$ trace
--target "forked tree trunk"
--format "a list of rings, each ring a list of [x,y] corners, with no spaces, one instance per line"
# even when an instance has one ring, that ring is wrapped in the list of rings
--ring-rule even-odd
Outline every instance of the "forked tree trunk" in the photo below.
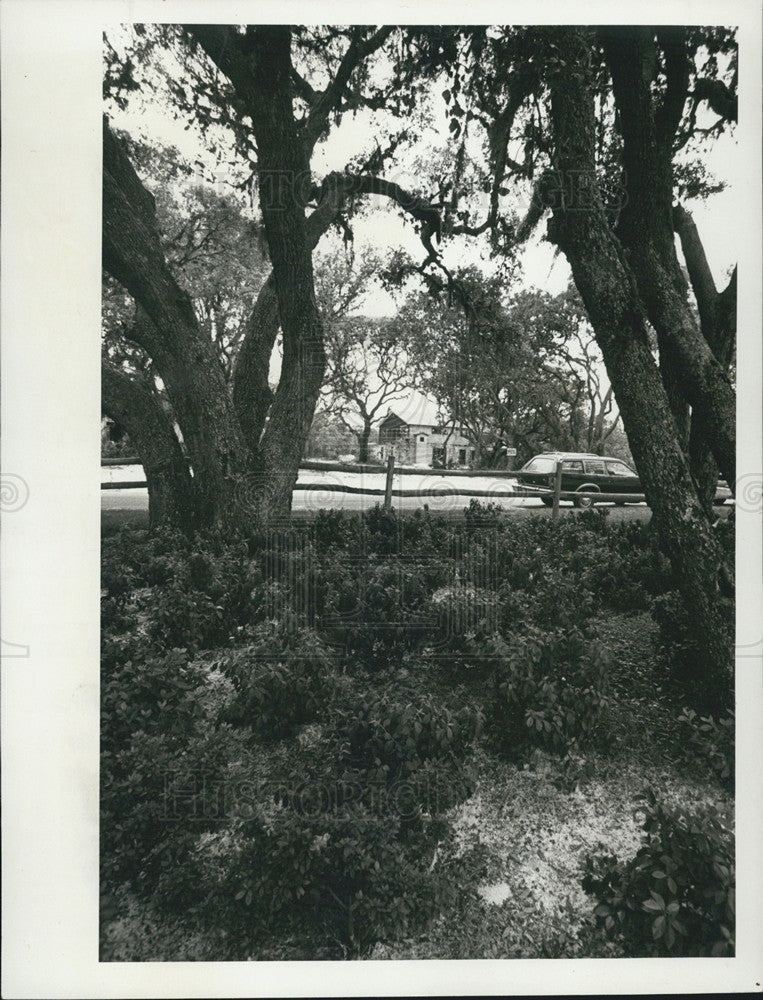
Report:
[[[242,483],[246,483],[250,457],[237,421],[222,370],[209,337],[200,329],[188,294],[180,288],[169,269],[159,239],[153,198],[142,185],[121,145],[104,120],[103,217],[103,264],[107,271],[131,293],[150,321],[136,326],[138,341],[151,357],[163,381],[190,456],[193,472],[197,524],[246,525],[248,517]]]
[[[730,667],[730,640],[723,623],[718,591],[721,552],[695,488],[659,373],[650,352],[644,315],[635,282],[622,250],[607,221],[596,180],[594,149],[595,123],[590,61],[593,40],[589,29],[570,28],[551,31],[560,62],[550,78],[552,117],[559,191],[564,191],[553,210],[548,236],[565,252],[596,335],[661,542],[674,567],[687,604],[695,616],[698,656],[697,679],[710,697],[727,688]]]
[[[263,521],[279,517],[290,511],[292,493],[323,380],[326,362],[321,321],[315,298],[311,245],[306,228],[303,186],[309,178],[309,159],[298,135],[292,104],[291,31],[285,27],[266,27],[255,29],[246,58],[251,82],[249,107],[257,141],[260,203],[272,267],[284,348],[281,376],[256,455],[258,515]]]
[[[195,510],[192,480],[188,466],[171,422],[151,386],[145,378],[128,374],[102,359],[102,410],[126,429],[141,461],[146,477],[149,500],[149,523],[152,530],[161,526],[178,527],[185,532],[194,526]]]
[[[641,297],[657,336],[668,397],[677,420],[679,439],[688,447],[688,412],[682,397],[700,417],[703,433],[720,469],[733,490],[735,477],[735,394],[726,374],[696,322],[688,303],[686,283],[676,253],[672,213],[673,195],[673,141],[688,93],[689,69],[684,28],[661,28],[667,83],[662,101],[657,105],[651,88],[656,60],[655,29],[647,27],[615,28],[601,31],[613,86],[623,144],[623,164],[627,181],[628,199],[621,212],[618,230]]]

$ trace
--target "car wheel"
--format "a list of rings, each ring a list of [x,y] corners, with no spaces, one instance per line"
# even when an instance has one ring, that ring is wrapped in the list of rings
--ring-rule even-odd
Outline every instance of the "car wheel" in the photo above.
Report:
[[[553,499],[546,497],[540,497],[541,501],[545,506],[549,508],[553,506]]]
[[[588,509],[592,507],[594,502],[592,497],[589,495],[582,495],[575,497],[574,502],[575,507],[584,509]]]

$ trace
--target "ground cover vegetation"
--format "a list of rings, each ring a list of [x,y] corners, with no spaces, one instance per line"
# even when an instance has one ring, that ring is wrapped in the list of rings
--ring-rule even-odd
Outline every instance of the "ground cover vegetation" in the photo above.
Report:
[[[123,529],[103,538],[102,596],[101,955],[106,960],[733,954],[733,685],[700,687],[691,673],[695,638],[683,620],[660,612],[678,591],[674,572],[649,524],[610,524],[603,509],[553,522],[542,517],[521,519],[473,500],[460,522],[421,510],[407,517],[375,508],[363,515],[321,510],[311,523],[284,525],[246,536]],[[499,881],[511,895],[500,906],[483,899],[484,886]]]

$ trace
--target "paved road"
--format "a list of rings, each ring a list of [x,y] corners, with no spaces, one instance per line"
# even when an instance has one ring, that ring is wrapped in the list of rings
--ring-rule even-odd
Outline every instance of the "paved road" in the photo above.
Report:
[[[137,489],[105,490],[101,491],[101,507],[104,525],[122,523],[145,524],[148,505],[147,490]],[[358,511],[370,508],[381,502],[382,497],[330,492],[318,488],[311,490],[296,490],[293,498],[293,512],[307,516],[321,508],[343,509],[349,511]],[[459,517],[470,502],[468,497],[450,495],[441,497],[393,497],[393,505],[396,510],[408,511],[426,507],[432,512]],[[478,498],[481,503],[496,502],[517,516],[528,516],[532,515],[549,516],[551,512],[536,498],[495,498]],[[645,503],[618,507],[608,504],[599,505],[609,508],[611,521],[648,520],[652,513]],[[571,504],[563,501],[560,507],[561,516],[567,516],[575,510]]]
[[[421,476],[397,476],[394,482],[394,489],[410,490],[432,488],[443,490],[441,495],[393,496],[393,506],[399,511],[410,511],[421,508],[460,519],[471,498],[450,491],[463,487],[489,494],[476,498],[482,503],[497,503],[517,516],[541,515],[550,516],[550,512],[537,497],[518,498],[501,496],[505,492],[516,488],[516,482],[483,476],[467,479],[452,477],[435,477],[423,470]],[[315,470],[300,470],[300,481],[310,488],[294,490],[292,511],[299,517],[309,517],[318,510],[327,508],[360,511],[381,503],[385,477],[383,473],[350,474],[343,472]],[[101,505],[104,525],[124,523],[145,524],[148,504],[146,488],[102,490]],[[609,503],[598,505],[609,509],[611,521],[649,520],[651,512],[645,503],[617,507]],[[102,482],[141,482],[144,477],[142,466],[103,467]],[[336,489],[343,484],[377,490],[375,494],[343,493]],[[570,501],[561,501],[561,516],[567,516],[575,509]],[[715,509],[727,513],[731,505]]]

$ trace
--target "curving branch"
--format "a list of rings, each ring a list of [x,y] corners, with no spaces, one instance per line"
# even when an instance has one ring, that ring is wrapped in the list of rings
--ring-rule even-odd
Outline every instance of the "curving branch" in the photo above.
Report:
[[[187,529],[191,526],[193,519],[193,482],[172,423],[156,394],[149,379],[135,373],[130,374],[102,357],[101,368],[102,411],[125,428],[143,465],[148,487],[150,527],[154,528],[164,523]]]
[[[326,131],[331,113],[339,107],[353,73],[366,59],[381,47],[395,30],[395,26],[386,26],[378,29],[366,39],[362,38],[359,32],[355,34],[344,55],[333,79],[327,88],[318,95],[311,108],[302,129],[303,141],[309,156],[318,140]]]
[[[233,505],[234,476],[247,466],[248,456],[234,413],[222,370],[211,340],[201,330],[189,296],[179,285],[170,269],[161,246],[153,199],[140,181],[126,153],[104,117],[102,253],[104,268],[128,290],[151,322],[138,322],[131,334],[150,355],[167,390],[193,465],[195,490],[201,518],[227,517]]]
[[[698,78],[695,83],[692,96],[695,102],[707,101],[711,109],[722,119],[726,121],[736,123],[738,119],[738,96],[728,88],[723,81],[706,78]]]
[[[247,321],[233,376],[233,399],[237,414],[250,449],[257,449],[273,395],[267,383],[268,364],[280,323],[274,275],[271,273],[261,290]],[[438,209],[395,183],[375,175],[332,172],[316,190],[319,199],[317,207],[305,221],[305,239],[309,250],[313,250],[323,235],[336,220],[346,200],[355,195],[377,194],[391,199],[421,225],[420,236],[428,254],[427,261],[436,257],[436,251],[432,245],[432,235],[439,233],[440,217]]]

